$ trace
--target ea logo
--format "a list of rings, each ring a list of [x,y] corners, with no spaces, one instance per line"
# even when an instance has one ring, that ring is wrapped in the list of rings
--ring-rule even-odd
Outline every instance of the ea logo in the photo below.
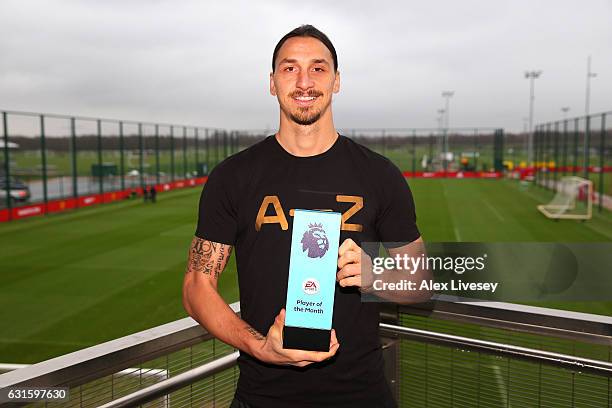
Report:
[[[318,280],[313,278],[309,278],[305,280],[304,280],[302,284],[302,288],[305,294],[313,295],[319,292],[319,288],[320,286]]]
[[[323,257],[329,248],[329,242],[326,233],[321,224],[313,223],[315,224],[309,224],[309,229],[304,233],[301,241],[302,245],[302,251],[308,251],[307,256],[311,258]]]

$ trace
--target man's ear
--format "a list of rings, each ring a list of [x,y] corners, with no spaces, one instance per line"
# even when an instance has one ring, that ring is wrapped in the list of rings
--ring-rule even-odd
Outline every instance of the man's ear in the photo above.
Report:
[[[270,94],[274,96],[276,96],[277,95],[274,83],[273,76],[274,73],[272,71],[270,74]]]
[[[340,75],[339,71],[336,71],[335,74],[334,84],[333,89],[333,93],[338,93],[340,89]]]

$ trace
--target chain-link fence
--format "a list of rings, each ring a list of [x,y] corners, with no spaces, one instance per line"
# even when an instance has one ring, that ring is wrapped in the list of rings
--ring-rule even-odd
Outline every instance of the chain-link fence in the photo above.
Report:
[[[204,176],[220,161],[238,150],[237,132],[209,128],[47,114],[1,111],[0,128],[2,132],[0,160],[0,208],[17,208],[36,203],[44,203],[43,212],[48,210],[47,204],[55,200],[64,200],[61,205],[70,207],[82,205],[81,196],[99,195],[102,202],[142,194],[146,187],[154,186],[158,189],[163,188],[162,184],[193,179]]]
[[[210,170],[227,157],[275,133],[272,129],[231,131],[215,128],[37,113],[0,111],[2,137],[0,141],[0,221],[145,195],[152,187],[157,191],[203,183]],[[505,135],[502,129],[486,128],[429,129],[408,128],[404,129],[339,129],[340,133],[349,137],[392,160],[406,176],[469,177],[484,174],[499,176],[504,168],[511,168],[526,160],[524,135]]]
[[[606,206],[605,201],[610,199],[612,192],[612,112],[606,112],[587,116],[561,120],[537,125],[534,132],[535,172],[536,182],[540,185],[553,189],[557,188],[560,178],[566,176],[578,176],[592,181],[596,196],[594,201],[598,206],[600,211]]]
[[[461,171],[484,172],[502,171],[504,167],[514,162],[526,161],[526,134],[512,135],[509,140],[509,144],[504,151],[505,138],[504,129],[488,128],[465,128],[441,129],[419,128],[393,129],[371,129],[339,128],[339,133],[352,139],[391,160],[408,176],[425,172],[457,172]],[[275,133],[275,130],[250,130],[238,132],[239,146],[246,147]]]

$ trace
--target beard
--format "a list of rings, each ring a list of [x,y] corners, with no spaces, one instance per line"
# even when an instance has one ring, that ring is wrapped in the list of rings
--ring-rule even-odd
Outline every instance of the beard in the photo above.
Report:
[[[289,116],[291,120],[299,125],[308,126],[313,124],[319,120],[321,116],[321,111],[313,109],[309,107],[307,108],[298,108],[297,112],[291,112]]]
[[[322,110],[318,109],[313,106],[307,107],[298,107],[296,111],[292,112],[289,112],[289,116],[292,121],[299,125],[306,126],[312,125],[319,120],[322,114]],[[324,94],[316,90],[312,90],[306,93],[298,92],[294,92],[289,96],[293,98],[300,96],[308,96],[319,97]]]

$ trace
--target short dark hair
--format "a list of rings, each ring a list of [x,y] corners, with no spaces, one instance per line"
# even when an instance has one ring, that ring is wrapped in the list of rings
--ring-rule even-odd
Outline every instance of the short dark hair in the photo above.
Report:
[[[273,52],[272,65],[272,71],[275,72],[275,63],[278,52],[282,46],[289,38],[296,37],[311,37],[319,40],[326,46],[332,55],[334,66],[334,71],[337,71],[338,67],[338,61],[336,51],[332,43],[326,34],[311,25],[301,25],[288,33],[278,42]]]

